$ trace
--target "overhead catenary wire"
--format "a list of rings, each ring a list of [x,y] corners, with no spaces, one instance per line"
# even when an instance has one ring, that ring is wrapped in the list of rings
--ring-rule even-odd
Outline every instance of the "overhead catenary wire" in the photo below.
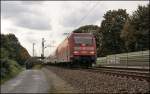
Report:
[[[88,12],[85,16],[83,16],[79,22],[76,27],[78,27],[88,16],[92,11],[93,10],[94,10],[99,3],[98,1],[94,6],[93,4],[93,6]]]
[[[98,1],[97,3],[92,6],[92,7],[85,16],[83,16],[79,22],[75,27],[76,28],[85,20],[92,11],[93,10],[97,7],[96,6],[101,2]],[[63,34],[68,34],[69,37],[72,33],[74,31],[71,31],[71,33],[65,33]]]

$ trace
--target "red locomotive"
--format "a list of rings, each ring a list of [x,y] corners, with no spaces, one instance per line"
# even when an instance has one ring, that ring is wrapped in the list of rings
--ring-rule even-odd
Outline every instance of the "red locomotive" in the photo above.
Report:
[[[56,50],[55,55],[56,58],[55,59],[56,61],[54,62],[58,64],[69,65],[71,67],[78,65],[81,66],[87,67],[91,67],[93,63],[94,65],[96,61],[96,44],[95,39],[93,35],[94,34],[88,33],[73,33],[68,37],[60,44]]]

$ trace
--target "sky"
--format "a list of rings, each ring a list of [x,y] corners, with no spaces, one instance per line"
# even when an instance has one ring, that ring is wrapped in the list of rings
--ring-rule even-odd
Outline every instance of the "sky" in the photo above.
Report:
[[[138,5],[146,5],[150,2],[148,1],[1,1],[1,33],[4,34],[13,33],[18,39],[22,46],[26,48],[30,55],[32,56],[33,52],[32,53],[33,43],[35,43],[35,53],[33,53],[37,56],[40,56],[42,51],[42,47],[41,42],[42,44],[42,38],[46,39],[45,40],[45,46],[47,46],[47,48],[45,48],[45,56],[50,56],[48,55],[53,54],[58,45],[68,36],[63,33],[70,33],[74,30],[82,26],[87,25],[96,25],[100,26],[103,19],[104,14],[109,10],[116,10],[120,8],[122,9],[126,9],[127,13],[131,15],[137,9]]]

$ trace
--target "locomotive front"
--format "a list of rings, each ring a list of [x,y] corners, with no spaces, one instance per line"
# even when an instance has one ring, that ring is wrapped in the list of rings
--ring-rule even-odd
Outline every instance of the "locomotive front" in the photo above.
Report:
[[[73,61],[81,65],[82,66],[84,66],[91,67],[93,63],[94,65],[96,61],[96,44],[94,36],[90,33],[74,33],[73,36],[73,50],[72,48],[73,52],[72,50],[73,54]]]

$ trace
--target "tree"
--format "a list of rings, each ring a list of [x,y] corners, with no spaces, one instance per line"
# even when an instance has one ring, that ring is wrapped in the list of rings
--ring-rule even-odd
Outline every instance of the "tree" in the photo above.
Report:
[[[134,12],[133,13],[128,20],[124,26],[123,30],[122,31],[121,36],[124,41],[126,45],[127,48],[128,46],[129,51],[138,51],[146,49],[149,49],[149,23],[150,25],[149,20],[149,5],[145,6],[138,6],[138,9]]]
[[[130,19],[128,19],[125,24],[122,31],[120,36],[124,41],[126,49],[127,52],[131,52],[134,51],[135,45],[136,40],[134,36],[137,34],[134,32],[132,31],[134,31],[134,27],[130,24]]]
[[[9,54],[9,53],[6,49],[2,47],[1,49],[0,47],[1,53],[0,58],[8,58]]]
[[[107,14],[104,14],[104,19],[101,24],[102,38],[102,46],[103,50],[102,52],[104,56],[110,54],[114,54],[123,52],[125,48],[124,47],[124,43],[122,39],[120,37],[121,32],[126,21],[128,17],[128,13],[127,15],[126,10],[120,9],[116,10],[110,10],[105,13]]]
[[[0,83],[4,82],[5,80],[6,79],[7,79],[14,76],[20,71],[21,71],[21,66],[19,65],[23,65],[25,61],[27,58],[28,57],[30,56],[25,48],[22,47],[19,42],[17,38],[14,34],[6,34],[8,35],[1,34],[0,40],[1,44],[0,49],[1,50],[0,55],[0,66],[1,64],[0,69],[1,73],[0,75],[2,79],[1,79]]]
[[[149,8],[150,5],[149,4],[146,6],[138,6],[138,8],[133,14],[131,17],[131,21],[130,24],[131,22],[130,26],[131,24],[134,28],[134,31],[131,31],[137,34],[134,36],[136,39],[135,48],[136,52],[138,50],[149,49],[149,26],[150,24],[149,15],[150,17],[149,13],[150,9]]]
[[[26,59],[30,57],[30,56],[26,49],[23,47],[22,46],[19,42],[17,38],[14,34],[6,34],[8,35],[1,34],[1,42],[0,40],[1,44],[1,57],[2,59],[5,58],[11,59],[17,61],[17,63],[21,64],[19,65],[24,65],[24,63],[26,60]]]
[[[25,61],[29,58],[30,58],[30,56],[26,49],[24,47],[20,46],[18,52],[16,54],[17,58],[16,56],[16,59],[20,65],[24,65]]]

